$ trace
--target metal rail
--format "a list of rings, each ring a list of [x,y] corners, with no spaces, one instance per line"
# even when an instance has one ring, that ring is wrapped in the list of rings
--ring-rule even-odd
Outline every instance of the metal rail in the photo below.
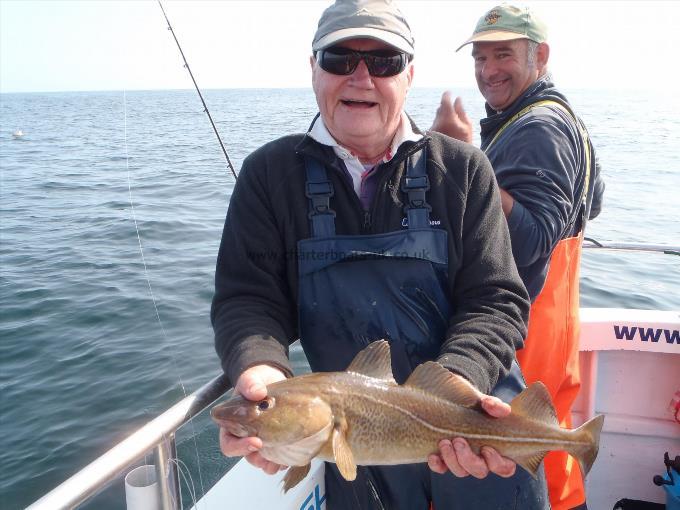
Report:
[[[179,503],[179,486],[177,481],[176,464],[172,461],[175,454],[175,444],[174,439],[177,429],[210,405],[230,388],[225,375],[218,376],[138,430],[27,508],[31,510],[51,510],[70,509],[82,503],[99,492],[109,483],[119,476],[152,449],[156,449],[156,459],[166,465],[156,465],[156,473],[163,472],[163,479],[158,478],[161,489],[160,499],[163,509],[172,508]]]
[[[602,242],[586,237],[584,239],[583,248],[604,250],[621,251],[629,251],[652,252],[674,255],[680,255],[680,246],[676,246],[658,245],[642,243],[618,243]]]

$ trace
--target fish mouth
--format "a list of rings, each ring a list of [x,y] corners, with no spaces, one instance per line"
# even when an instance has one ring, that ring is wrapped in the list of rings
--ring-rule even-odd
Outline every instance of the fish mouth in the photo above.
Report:
[[[217,423],[219,427],[224,428],[228,432],[233,435],[240,438],[256,436],[256,431],[255,429],[244,424],[236,421],[226,419],[218,418],[213,415],[213,420]]]

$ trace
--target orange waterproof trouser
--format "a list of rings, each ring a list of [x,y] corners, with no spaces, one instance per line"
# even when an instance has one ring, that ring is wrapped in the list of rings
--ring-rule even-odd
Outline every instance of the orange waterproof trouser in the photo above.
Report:
[[[580,388],[579,365],[579,271],[582,235],[561,240],[553,251],[544,287],[531,307],[525,347],[517,352],[517,358],[528,386],[539,379],[545,384],[553,400],[561,427],[571,428],[571,408]],[[550,500],[553,510],[568,510],[585,502],[585,492],[578,463],[565,452],[553,451],[546,456],[544,463]]]

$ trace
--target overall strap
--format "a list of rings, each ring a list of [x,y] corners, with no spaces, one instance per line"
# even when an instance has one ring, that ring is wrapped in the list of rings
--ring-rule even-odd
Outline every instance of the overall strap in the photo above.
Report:
[[[415,153],[408,159],[406,175],[403,180],[402,185],[402,190],[407,194],[408,202],[404,209],[407,216],[409,229],[424,228],[430,228],[430,219],[429,214],[431,209],[426,200],[426,193],[430,188],[429,180],[426,169],[426,146],[423,149]]]
[[[313,158],[305,156],[304,158],[306,175],[306,188],[305,193],[309,200],[309,211],[308,216],[310,220],[310,225],[312,237],[330,237],[335,235],[335,217],[336,213],[330,208],[330,199],[334,194],[334,190],[332,185],[328,178],[325,167],[317,160]]]
[[[497,132],[484,150],[485,154],[507,128],[516,121],[535,108],[542,106],[556,106],[570,115],[574,117],[573,113],[567,110],[565,106],[553,100],[547,99],[549,100],[540,100],[528,105],[522,109],[505,122]]]
[[[568,231],[579,218],[581,222],[581,231],[585,229],[587,206],[587,200],[590,183],[592,162],[591,151],[591,145],[589,135],[584,125],[581,120],[570,108],[558,101],[549,99],[538,101],[530,104],[513,116],[507,121],[501,127],[484,150],[486,154],[491,147],[508,127],[536,107],[547,106],[555,107],[563,112],[572,119],[583,140],[583,145],[585,160],[585,180],[583,190],[579,202],[579,207],[576,214],[571,218],[566,227]]]

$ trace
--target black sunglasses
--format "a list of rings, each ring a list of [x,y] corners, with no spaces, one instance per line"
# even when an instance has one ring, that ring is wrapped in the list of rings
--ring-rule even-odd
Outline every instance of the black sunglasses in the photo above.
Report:
[[[316,57],[321,68],[326,72],[337,75],[351,75],[356,69],[360,61],[364,61],[371,76],[378,77],[388,77],[400,74],[406,67],[410,60],[410,55],[396,50],[384,49],[364,51],[359,51],[341,47],[332,47],[318,51]]]

